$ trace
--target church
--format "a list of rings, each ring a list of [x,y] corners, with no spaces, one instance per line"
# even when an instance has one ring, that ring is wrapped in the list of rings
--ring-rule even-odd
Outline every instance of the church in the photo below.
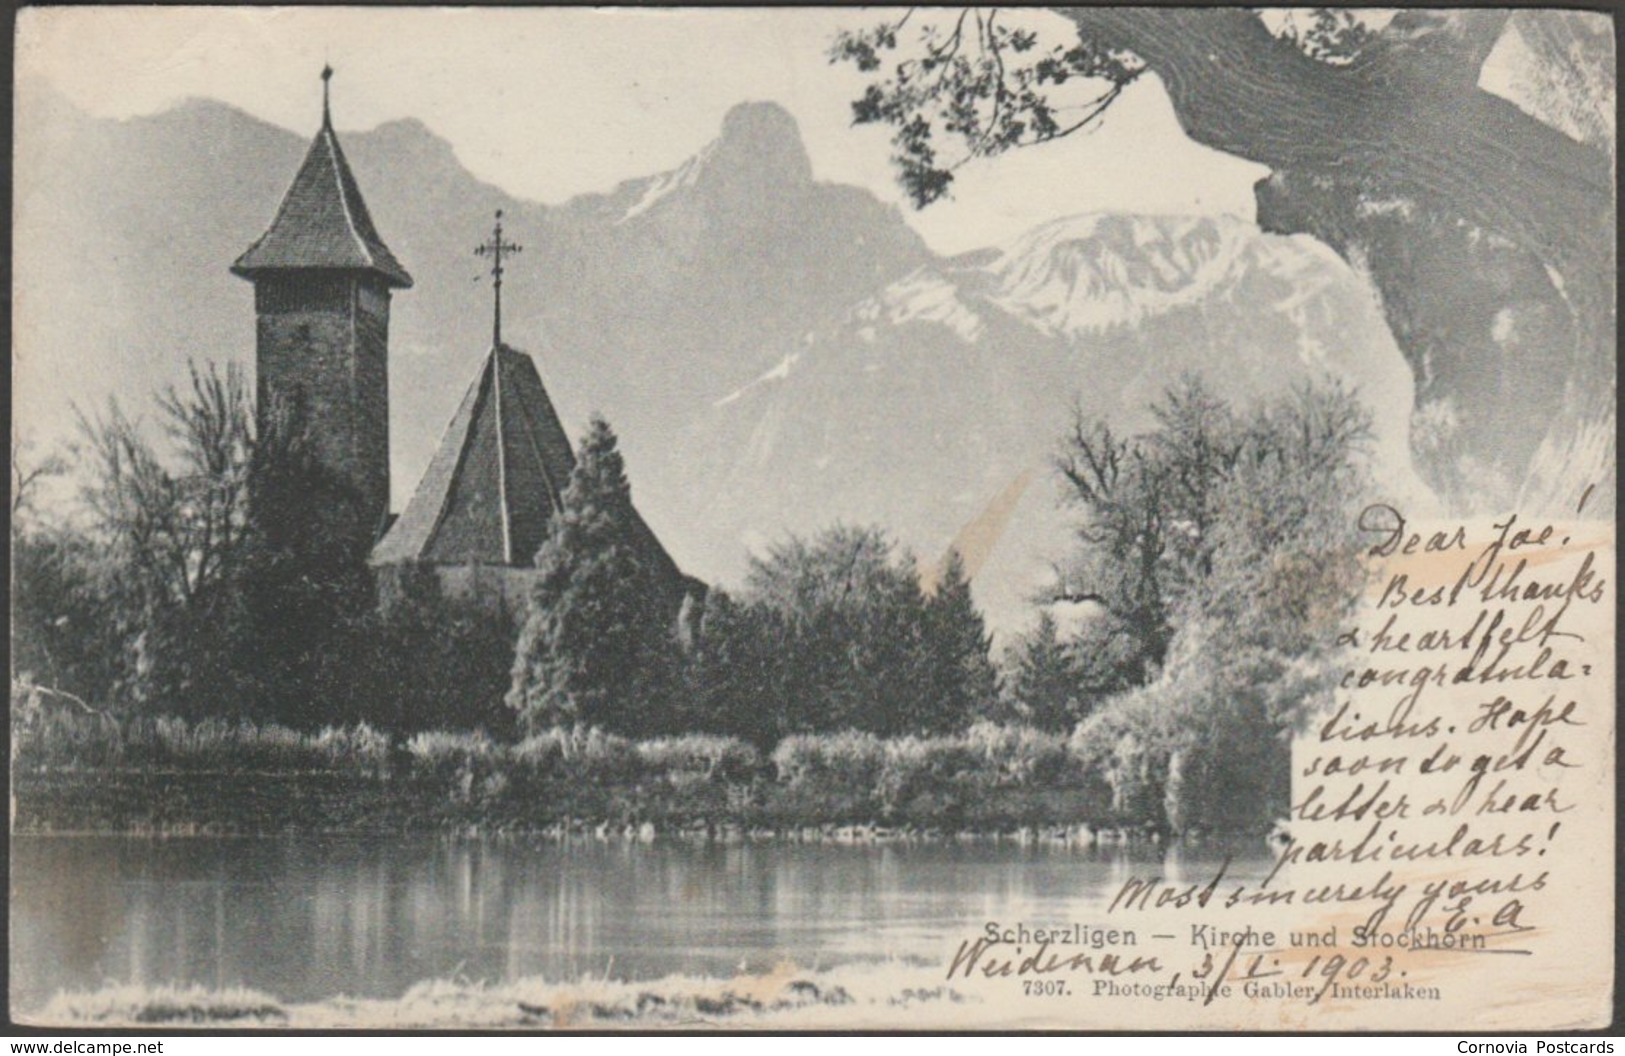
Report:
[[[575,462],[574,450],[530,356],[504,343],[500,327],[503,259],[521,248],[503,239],[500,210],[492,239],[475,251],[491,258],[494,294],[492,342],[416,488],[398,517],[390,513],[388,334],[391,297],[414,282],[377,231],[332,125],[328,89],[333,70],[324,68],[322,123],[268,228],[233,264],[230,271],[254,284],[258,427],[264,436],[270,409],[285,402],[297,403],[311,417],[316,458],[356,496],[356,521],[344,528],[367,547],[382,590],[388,592],[394,572],[408,565],[433,568],[445,594],[518,611],[534,573],[533,561],[563,503]],[[633,541],[650,576],[650,600],[686,623],[696,615],[706,587],[681,571],[640,515],[632,511]]]

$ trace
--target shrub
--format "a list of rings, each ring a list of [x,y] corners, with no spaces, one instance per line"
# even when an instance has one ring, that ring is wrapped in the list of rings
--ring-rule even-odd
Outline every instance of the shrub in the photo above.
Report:
[[[456,805],[496,798],[506,789],[508,782],[500,767],[501,750],[484,730],[469,732],[427,731],[416,734],[407,741],[407,751],[415,772],[436,782],[445,784],[450,798]]]
[[[886,742],[884,762],[878,789],[880,801],[886,814],[915,820],[958,821],[985,783],[986,770],[983,760],[963,737],[903,737]]]
[[[554,728],[529,736],[508,748],[507,754],[515,769],[540,775],[554,773],[560,770],[567,751],[564,739],[569,736],[568,731]]]
[[[388,735],[363,722],[351,727],[325,727],[313,740],[312,747],[334,767],[346,770],[356,770],[381,776],[386,771],[390,754],[391,740]]]
[[[591,771],[606,771],[631,770],[636,769],[637,755],[634,743],[626,738],[595,726],[586,729],[584,733],[579,729],[574,731],[571,742],[574,748],[573,761]]]
[[[780,782],[796,788],[831,788],[868,790],[876,787],[885,761],[886,743],[871,733],[854,731],[833,734],[800,734],[784,738],[774,750],[771,759]]]
[[[1060,734],[1047,732],[1021,725],[1001,725],[980,721],[963,734],[965,743],[978,758],[994,784],[999,787],[1030,788],[1040,786],[1054,786],[1078,783],[1084,774],[1068,750],[1066,738]]]
[[[407,750],[414,760],[433,767],[448,759],[487,758],[497,753],[497,746],[483,729],[470,732],[435,730],[416,733],[407,742]]]
[[[606,784],[635,781],[645,770],[637,743],[599,728],[577,725],[572,727],[555,726],[533,734],[508,749],[507,756],[518,773],[531,780],[558,777]]]
[[[761,765],[760,754],[753,746],[735,737],[704,734],[690,734],[641,742],[636,747],[637,754],[645,765],[674,779],[681,777],[697,778],[702,780],[747,781],[756,774]]]
[[[775,749],[771,758],[790,813],[801,821],[866,821],[874,819],[879,809],[877,794],[886,754],[885,741],[867,732],[848,731],[835,734],[801,734],[784,738]]]
[[[234,772],[254,771],[355,770],[381,775],[388,764],[390,737],[364,724],[346,728],[327,727],[318,735],[305,735],[287,727],[214,717],[193,722],[172,716],[136,716],[119,719],[83,706],[41,702],[38,694],[13,685],[13,758],[22,766],[77,768],[136,768]]]
[[[1087,773],[1100,777],[1111,789],[1111,815],[1119,825],[1164,828],[1167,822],[1164,805],[1169,756],[1174,749],[1174,706],[1163,682],[1111,698],[1075,731],[1068,745]]]
[[[326,768],[329,757],[314,747],[312,740],[287,727],[216,718],[191,723],[173,716],[142,717],[128,718],[118,725],[116,735],[119,741],[118,760],[124,766],[230,771],[288,771]]]
[[[117,721],[107,714],[89,709],[70,700],[57,699],[51,691],[14,680],[11,689],[11,723],[12,759],[16,765],[27,767],[99,768],[120,765],[123,757],[123,742]]]
[[[1190,712],[1170,755],[1164,808],[1173,832],[1264,832],[1289,810],[1290,797],[1290,725],[1286,718],[1305,710],[1304,701],[1313,698],[1319,680],[1311,668],[1296,672],[1267,654],[1242,652],[1217,671],[1186,673],[1178,682]]]

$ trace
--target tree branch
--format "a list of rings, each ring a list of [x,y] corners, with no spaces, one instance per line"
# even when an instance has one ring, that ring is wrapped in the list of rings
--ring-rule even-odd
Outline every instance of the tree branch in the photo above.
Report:
[[[1060,9],[1085,38],[1133,52],[1163,80],[1181,127],[1194,142],[1278,169],[1319,174],[1382,194],[1420,198],[1528,245],[1572,281],[1585,281],[1585,267],[1612,261],[1611,215],[1613,178],[1609,159],[1460,78],[1428,76],[1447,64],[1460,69],[1482,60],[1499,22],[1486,15],[1446,48],[1443,33],[1405,35],[1407,21],[1367,60],[1340,67],[1317,61],[1272,35],[1256,15],[1241,9],[1090,8]],[[1399,78],[1403,58],[1432,50],[1420,71]]]

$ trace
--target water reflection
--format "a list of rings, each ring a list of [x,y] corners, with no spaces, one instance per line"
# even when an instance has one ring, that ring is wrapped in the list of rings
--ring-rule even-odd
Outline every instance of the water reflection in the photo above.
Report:
[[[16,838],[12,844],[11,975],[13,1005],[26,1011],[62,988],[83,989],[108,983],[247,985],[295,1002],[337,995],[389,997],[428,977],[496,981],[526,976],[652,978],[676,972],[713,974],[765,969],[783,957],[818,966],[898,955],[940,961],[987,920],[1098,923],[1108,896],[1130,875],[1204,880],[1229,852],[1232,878],[1259,877],[1268,866],[1263,844],[1161,848],[1022,846],[989,843],[885,844],[873,846],[587,842],[290,837],[274,839],[206,840]]]

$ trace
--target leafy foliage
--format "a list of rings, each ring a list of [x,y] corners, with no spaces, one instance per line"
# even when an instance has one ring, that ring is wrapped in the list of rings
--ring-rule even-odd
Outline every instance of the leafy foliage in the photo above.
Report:
[[[886,760],[886,743],[871,733],[848,730],[829,734],[793,734],[780,740],[771,757],[778,780],[790,793],[806,802],[818,804],[825,819],[833,821],[869,820],[877,816],[879,807],[876,797]]]
[[[107,589],[103,579],[109,574],[103,556],[84,535],[61,528],[14,529],[12,540],[12,586],[11,637],[13,678],[82,700],[107,701],[108,689],[121,678],[126,657],[120,635],[108,632],[120,621],[119,600]]]
[[[58,602],[71,609],[86,581],[94,581],[107,600],[93,612],[102,626],[85,632],[107,634],[121,649],[107,685],[93,688],[93,694],[150,708],[156,701],[181,714],[201,715],[245,698],[231,657],[244,645],[240,577],[249,530],[248,475],[254,440],[246,383],[239,369],[190,366],[190,390],[169,389],[158,398],[162,430],[172,443],[173,457],[165,460],[114,399],[101,417],[80,416],[81,443],[76,452],[85,470],[81,497],[88,521],[84,550],[63,540],[55,557],[81,556],[88,562],[72,572],[57,564],[56,579],[67,592]]]
[[[956,169],[973,157],[993,156],[1020,145],[1040,143],[1070,134],[1095,122],[1144,69],[1130,53],[1087,41],[1043,47],[1035,30],[1013,23],[1021,14],[998,9],[966,8],[956,15],[951,26],[920,23],[910,44],[900,48],[899,40],[914,14],[864,30],[840,32],[830,50],[831,62],[850,62],[866,74],[889,70],[852,104],[854,124],[878,123],[893,126],[894,160],[902,186],[919,207],[947,195]]]
[[[347,726],[329,726],[312,735],[274,724],[214,717],[191,722],[172,716],[118,715],[84,707],[35,687],[13,682],[11,700],[12,749],[15,765],[26,769],[192,771],[228,773],[334,771],[382,776],[389,766],[390,742],[388,735],[364,723]]]
[[[848,63],[874,78],[851,104],[854,124],[883,124],[893,128],[893,161],[900,184],[918,208],[949,195],[956,170],[973,158],[992,157],[1016,147],[1041,144],[1091,127],[1148,67],[1131,50],[1087,33],[1064,43],[1046,43],[1025,11],[972,7],[953,12],[932,11],[911,27],[918,10],[912,10],[897,21],[838,33],[828,52],[831,63]],[[1264,12],[1261,17],[1271,33],[1318,62],[1339,67],[1353,62],[1378,38],[1383,15],[1328,7]],[[924,22],[923,18],[945,14],[952,22]]]
[[[775,682],[785,693],[771,703],[778,734],[852,728],[883,734],[911,728],[915,723],[929,721],[920,690],[923,599],[912,557],[896,554],[894,545],[878,530],[837,526],[811,542],[793,537],[762,559],[753,561],[746,589],[755,611],[768,614],[761,625],[782,635],[780,657],[784,672]]]
[[[1283,807],[1288,734],[1326,684],[1326,654],[1360,574],[1351,511],[1363,496],[1366,416],[1345,391],[1309,388],[1240,414],[1190,377],[1175,383],[1154,407],[1155,428],[1133,437],[1079,419],[1058,462],[1083,515],[1059,593],[1089,615],[1067,636],[1049,612],[1008,654],[1003,726],[989,724],[1000,689],[962,561],[952,552],[928,593],[911,558],[878,529],[837,526],[808,540],[792,537],[755,562],[739,599],[713,591],[693,634],[678,642],[676,614],[636,542],[629,487],[612,430],[595,419],[543,550],[516,651],[512,621],[501,609],[445,597],[433,568],[400,567],[379,609],[343,488],[318,462],[298,414],[271,413],[264,436],[253,437],[241,382],[210,369],[160,403],[178,451],[165,461],[116,407],[86,430],[91,465],[88,534],[29,527],[19,535],[19,653],[56,684],[14,683],[13,717],[25,758],[40,767],[127,765],[378,773],[403,764],[453,816],[523,821],[542,800],[635,826],[643,809],[667,818],[770,817],[976,827],[1079,810],[1126,827],[1258,828]],[[91,699],[123,701],[127,715],[96,708]],[[530,736],[508,747],[515,720]],[[775,784],[760,761],[771,750]],[[103,692],[76,694],[77,679]]]
[[[1339,388],[1304,388],[1241,416],[1186,378],[1157,407],[1158,428],[1146,435],[1119,441],[1100,427],[1076,426],[1062,467],[1084,508],[1083,560],[1073,567],[1106,610],[1098,625],[1125,618],[1137,648],[1119,675],[1133,674],[1136,688],[1110,699],[1079,728],[1074,748],[1113,788],[1118,814],[1177,829],[1264,827],[1285,808],[1289,734],[1329,686],[1329,659],[1338,625],[1357,596],[1360,571],[1354,516],[1367,486],[1363,455],[1369,436],[1368,416],[1350,394]]]
[[[722,778],[733,780],[748,780],[762,765],[761,755],[754,747],[738,738],[704,734],[686,734],[681,736],[658,738],[640,743],[635,747],[639,758],[648,766],[671,775],[685,775],[707,780]]]
[[[1125,687],[1113,681],[1118,674],[1130,685],[1144,682],[1164,661],[1174,630],[1175,610],[1180,599],[1212,572],[1218,487],[1235,463],[1242,442],[1240,427],[1230,409],[1210,394],[1201,379],[1188,375],[1172,385],[1152,411],[1158,427],[1143,436],[1121,439],[1108,425],[1076,416],[1057,467],[1072,489],[1071,497],[1084,513],[1077,532],[1082,546],[1063,575],[1062,597],[1098,603],[1110,617],[1100,630],[1102,649],[1123,637],[1126,657],[1117,672],[1105,672],[1096,689],[1108,691]]]
[[[1356,59],[1378,36],[1370,21],[1376,12],[1320,7],[1305,9],[1286,9],[1279,12],[1279,21],[1272,29],[1278,37],[1291,43],[1308,56],[1331,65],[1343,65]]]
[[[84,524],[39,525],[15,499],[17,618],[12,629],[20,676],[50,692],[132,713],[202,719],[226,717],[314,730],[335,722],[368,721],[403,730],[484,722],[498,730],[507,712],[477,702],[500,702],[511,664],[513,627],[503,616],[456,607],[423,586],[391,621],[377,616],[375,586],[365,562],[371,534],[358,532],[357,497],[316,456],[311,424],[298,405],[278,404],[255,416],[241,371],[212,365],[191,367],[189,386],[164,391],[157,400],[159,445],[114,401],[100,416],[82,416],[78,461]]]
[[[368,619],[376,599],[376,586],[366,561],[372,540],[359,493],[319,459],[313,431],[320,426],[299,403],[278,403],[259,416],[263,429],[248,470],[252,526],[242,560],[240,592],[250,651],[239,666],[254,682],[253,695],[260,713],[307,730],[330,720],[334,701],[361,701],[365,668],[355,658],[368,656]]]
[[[514,713],[503,702],[509,687],[517,629],[512,615],[503,607],[474,598],[447,597],[434,568],[407,563],[384,571],[383,604],[365,618],[355,659],[369,664],[360,694],[370,720],[402,733],[439,728],[482,728],[501,737],[512,732]]]
[[[695,657],[696,689],[709,694],[707,708],[714,730],[746,737],[765,748],[791,734],[853,729],[884,736],[961,730],[993,704],[996,677],[988,658],[988,638],[957,557],[950,558],[936,594],[925,596],[913,561],[878,529],[836,526],[809,540],[793,537],[753,563],[741,604],[725,596],[715,598]]]

